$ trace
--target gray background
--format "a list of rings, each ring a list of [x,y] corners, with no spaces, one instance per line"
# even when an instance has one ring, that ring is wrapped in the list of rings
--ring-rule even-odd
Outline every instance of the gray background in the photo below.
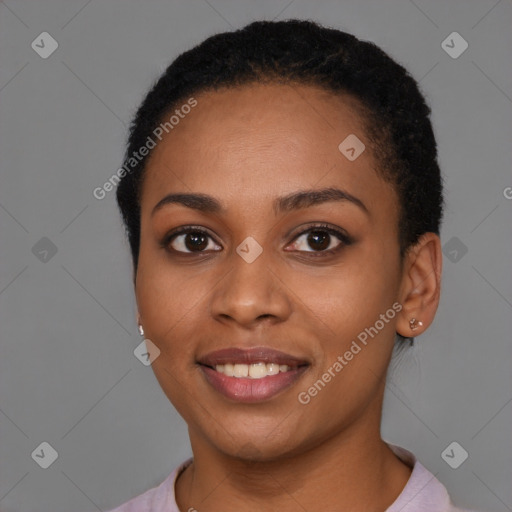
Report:
[[[214,33],[239,27],[255,19],[309,18],[349,31],[362,38],[374,41],[410,70],[418,80],[432,107],[448,206],[442,236],[445,251],[443,296],[436,321],[414,349],[401,358],[388,384],[383,421],[384,438],[411,450],[445,484],[457,504],[487,511],[512,511],[512,435],[512,403],[510,333],[512,308],[510,227],[511,188],[512,78],[512,6],[510,0],[452,1],[401,0],[377,1],[261,1],[195,0],[190,1],[8,0],[0,1],[0,120],[1,170],[0,207],[0,318],[1,340],[0,379],[0,511],[5,512],[58,512],[107,510],[160,483],[190,452],[186,427],[161,390],[151,370],[135,359],[133,352],[138,343],[129,254],[112,191],[100,202],[91,193],[120,167],[127,125],[145,91],[176,55]],[[441,42],[455,30],[469,43],[469,48],[455,60],[442,49]],[[440,454],[454,440],[470,454],[458,469],[450,468]],[[30,45],[45,30],[60,44],[51,56],[43,60]],[[59,453],[56,462],[43,470],[30,455],[44,441]]]

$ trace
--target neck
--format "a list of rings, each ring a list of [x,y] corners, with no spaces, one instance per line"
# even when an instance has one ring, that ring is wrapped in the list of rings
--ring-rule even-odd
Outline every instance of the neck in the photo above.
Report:
[[[412,470],[398,459],[386,443],[381,440],[379,430],[371,432],[359,425],[348,432],[341,432],[319,445],[303,451],[296,455],[289,455],[263,461],[242,460],[219,452],[203,439],[191,434],[194,462],[185,470],[176,483],[176,499],[180,510],[207,510],[217,512],[273,510],[284,512],[300,510],[330,510],[383,512],[394,502],[405,486]]]

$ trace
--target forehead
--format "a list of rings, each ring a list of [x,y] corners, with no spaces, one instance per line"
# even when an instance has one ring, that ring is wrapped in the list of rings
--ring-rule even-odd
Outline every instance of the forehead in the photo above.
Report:
[[[241,191],[246,199],[260,200],[263,196],[284,194],[298,189],[326,186],[342,186],[355,195],[382,195],[382,188],[387,186],[376,171],[378,163],[374,158],[364,131],[364,123],[358,112],[358,101],[349,95],[338,95],[317,87],[299,85],[252,84],[243,86],[204,92],[193,96],[198,103],[154,148],[147,164],[142,196],[156,196],[175,191],[185,192],[196,191],[238,198]],[[338,147],[346,140],[353,141],[358,139],[367,146],[358,158],[351,161]]]
[[[246,151],[252,147],[256,150],[263,149],[267,145],[283,144],[303,153],[316,149],[317,153],[333,154],[342,138],[351,133],[358,133],[360,138],[364,138],[363,121],[358,112],[359,101],[348,95],[338,95],[320,88],[295,84],[291,85],[269,84],[249,84],[247,85],[204,92],[196,96],[197,106],[180,121],[164,139],[162,146],[167,142],[172,146],[178,146],[184,142],[198,150],[200,155],[214,150],[213,144],[235,148],[242,144]],[[204,145],[205,141],[209,141],[212,145]]]

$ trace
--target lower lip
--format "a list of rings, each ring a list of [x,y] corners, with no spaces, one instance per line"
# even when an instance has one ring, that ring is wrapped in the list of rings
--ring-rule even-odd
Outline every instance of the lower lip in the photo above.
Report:
[[[214,389],[226,397],[237,402],[252,403],[259,402],[270,399],[297,381],[307,368],[307,366],[302,366],[288,371],[258,379],[240,377],[230,377],[204,365],[199,365],[205,375],[208,381]]]

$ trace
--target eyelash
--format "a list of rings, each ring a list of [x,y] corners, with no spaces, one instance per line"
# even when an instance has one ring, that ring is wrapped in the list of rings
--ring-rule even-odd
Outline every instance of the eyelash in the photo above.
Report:
[[[346,232],[334,228],[326,224],[315,224],[310,226],[295,236],[291,243],[293,243],[303,235],[315,231],[325,232],[339,239],[341,243],[333,249],[318,251],[298,251],[301,253],[307,253],[309,257],[320,257],[328,255],[331,256],[335,254],[345,246],[351,245],[354,241]],[[170,243],[177,237],[183,234],[188,234],[193,233],[203,235],[213,240],[217,243],[209,233],[201,227],[190,225],[178,229],[167,234],[163,239],[160,244],[162,248],[171,253],[180,255],[207,254],[207,251],[192,251],[188,252],[175,250],[169,248]]]

